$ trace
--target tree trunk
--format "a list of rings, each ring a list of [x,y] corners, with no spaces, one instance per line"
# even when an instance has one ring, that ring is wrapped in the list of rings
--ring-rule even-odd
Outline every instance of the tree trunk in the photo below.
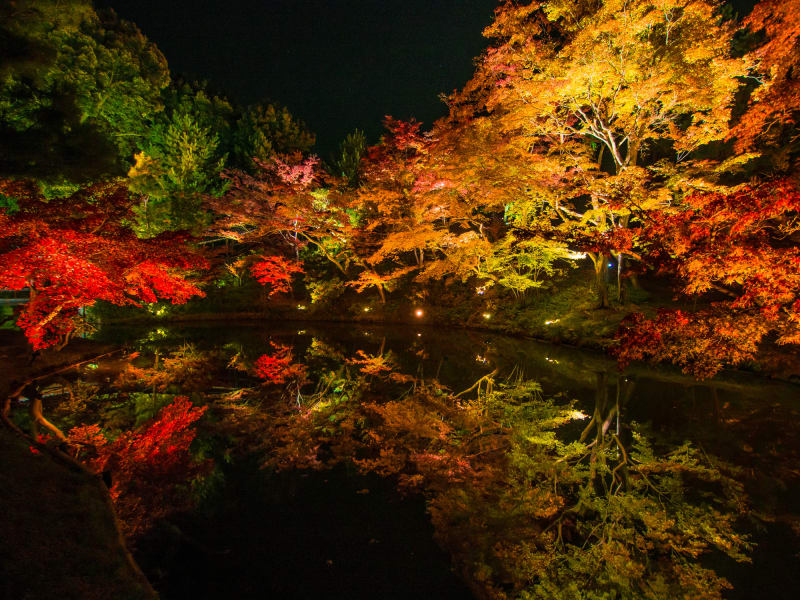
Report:
[[[39,430],[38,425],[41,424],[52,432],[62,442],[68,442],[67,438],[63,432],[56,426],[47,420],[42,413],[42,406],[41,397],[37,395],[30,399],[30,414],[32,418],[32,432],[34,437],[38,439]]]
[[[593,261],[595,270],[595,288],[598,298],[598,304],[597,308],[606,308],[610,307],[608,290],[607,277],[608,268],[606,255],[602,253],[598,253],[596,257],[591,257]]]

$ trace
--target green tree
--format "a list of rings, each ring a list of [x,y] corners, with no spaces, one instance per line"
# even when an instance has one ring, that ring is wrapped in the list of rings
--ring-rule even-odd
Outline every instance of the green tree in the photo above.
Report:
[[[545,277],[552,277],[560,271],[556,263],[558,260],[566,262],[570,257],[570,252],[563,243],[538,237],[527,239],[519,239],[512,232],[490,248],[491,252],[477,267],[478,275],[509,290],[518,298],[524,298],[527,290],[543,287]]]
[[[304,153],[309,151],[316,141],[314,134],[308,131],[304,123],[291,115],[287,108],[269,103],[254,105],[246,110],[236,124],[233,136],[233,166],[252,172],[256,167],[254,160],[264,161],[276,154]]]
[[[130,190],[142,196],[140,204],[136,209],[138,231],[144,235],[154,235],[166,230],[183,229],[194,229],[208,222],[209,216],[201,207],[204,195],[219,195],[226,189],[225,181],[219,176],[226,165],[231,140],[234,109],[227,99],[208,90],[206,84],[179,80],[164,90],[162,96],[165,110],[160,113],[148,131],[135,158],[135,164],[128,173]]]
[[[347,180],[349,186],[353,187],[357,187],[360,181],[360,175],[361,159],[365,156],[367,146],[366,137],[361,130],[357,129],[347,135],[344,140],[340,143],[338,153],[334,161],[334,174]]]
[[[137,215],[137,228],[140,234],[151,236],[167,230],[184,229],[193,229],[207,222],[207,213],[201,209],[203,194],[218,194],[224,190],[224,181],[218,177],[224,165],[224,158],[218,154],[219,138],[211,129],[200,124],[193,115],[176,111],[169,121],[154,126],[144,151],[136,154],[136,163],[129,172],[129,190],[142,196],[142,201],[135,211]]]
[[[166,61],[156,47],[144,37],[134,25],[119,19],[111,12],[97,15],[88,0],[17,0],[0,6],[0,76],[0,169],[4,175],[30,177],[54,183],[77,182],[122,173],[155,116],[161,109],[160,93],[169,81]]]

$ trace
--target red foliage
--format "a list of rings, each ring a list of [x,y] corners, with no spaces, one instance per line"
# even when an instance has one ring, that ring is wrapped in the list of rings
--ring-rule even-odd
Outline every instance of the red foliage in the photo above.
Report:
[[[371,180],[390,179],[396,175],[397,170],[406,167],[405,161],[422,151],[426,144],[425,137],[420,133],[421,123],[413,119],[406,121],[397,120],[390,116],[386,116],[384,120],[384,126],[387,132],[382,138],[381,143],[368,149],[365,165],[367,178]]]
[[[291,290],[292,275],[298,273],[304,273],[301,263],[291,262],[280,256],[263,256],[252,266],[251,270],[255,278],[263,285],[271,286],[270,297],[275,293],[289,293]]]
[[[678,276],[685,295],[717,294],[707,307],[692,313],[664,311],[651,321],[637,315],[620,330],[618,356],[623,364],[646,357],[671,360],[700,377],[711,376],[726,364],[736,364],[754,357],[763,338],[772,332],[778,344],[800,344],[800,249],[790,241],[800,232],[796,217],[800,209],[800,190],[789,180],[778,180],[728,194],[714,193],[696,194],[687,198],[683,207],[670,213],[653,211],[636,234],[648,250],[648,258],[664,272]]]
[[[164,407],[152,421],[140,428],[124,433],[110,443],[102,433],[98,425],[86,425],[71,430],[70,442],[83,448],[83,456],[92,455],[84,460],[96,472],[110,471],[113,483],[110,492],[121,517],[132,531],[139,531],[151,519],[167,513],[171,509],[176,509],[181,500],[177,487],[202,471],[204,466],[193,461],[189,448],[196,435],[192,425],[205,413],[206,407],[194,407],[187,397],[179,396],[169,405]]]
[[[654,319],[647,319],[640,313],[633,314],[624,321],[618,333],[616,355],[622,367],[635,360],[669,361],[676,364],[699,379],[714,376],[724,365],[734,365],[755,357],[761,341],[771,328],[770,320],[762,318],[760,314],[743,314],[719,305],[711,309],[688,313],[678,310],[662,310]]]
[[[223,175],[230,183],[227,193],[219,198],[207,197],[207,205],[217,216],[212,230],[222,236],[271,254],[289,245],[295,255],[308,244],[314,245],[344,273],[346,269],[338,250],[331,251],[331,247],[344,245],[349,219],[343,211],[341,195],[322,185],[330,178],[314,156],[301,161],[298,156],[280,158],[273,158],[270,163],[256,162],[262,169],[255,175],[235,171],[227,172]]]
[[[312,192],[316,184],[325,179],[325,172],[319,166],[319,160],[314,156],[301,161],[296,157],[285,160],[275,157],[269,162],[255,161],[261,169],[256,176],[234,170],[223,173],[223,177],[230,182],[229,191],[223,196],[218,198],[210,197],[206,199],[208,206],[218,217],[213,229],[222,236],[242,242],[262,242],[269,238],[290,234],[296,239],[297,234],[310,234],[314,233],[316,212]]]
[[[257,359],[254,365],[254,369],[257,376],[273,384],[283,384],[292,379],[303,380],[305,376],[305,369],[304,365],[297,363],[293,363],[293,355],[290,347],[272,342],[271,345],[275,351],[273,354],[264,354]]]
[[[750,55],[757,61],[757,76],[763,80],[763,85],[755,90],[750,107],[732,131],[730,137],[737,138],[737,150],[751,149],[760,140],[780,140],[779,135],[785,126],[796,124],[800,114],[800,37],[800,0],[760,0],[743,23],[753,32],[764,31],[766,41]]]
[[[301,162],[293,164],[285,161],[277,157],[272,158],[272,163],[268,165],[264,163],[257,163],[267,171],[273,173],[280,183],[295,191],[299,191],[307,189],[314,181],[318,175],[319,159],[312,155]]]
[[[181,304],[194,295],[203,295],[198,288],[184,279],[182,271],[206,267],[206,262],[186,246],[187,236],[179,234],[167,234],[148,240],[139,239],[123,225],[130,204],[124,189],[112,184],[81,191],[70,198],[44,202],[31,195],[20,200],[20,210],[12,215],[0,211],[0,288],[16,290],[31,289],[31,300],[22,310],[17,322],[36,350],[66,342],[78,324],[77,310],[101,299],[119,305],[153,302],[161,298]]]

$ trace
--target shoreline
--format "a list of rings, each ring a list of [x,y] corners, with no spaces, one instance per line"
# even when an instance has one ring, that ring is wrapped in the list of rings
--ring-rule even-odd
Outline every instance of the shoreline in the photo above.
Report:
[[[428,319],[421,321],[406,319],[382,319],[371,317],[353,319],[342,316],[310,313],[299,315],[293,311],[268,312],[194,313],[175,314],[168,317],[145,316],[104,320],[100,326],[143,326],[174,323],[179,324],[233,322],[256,322],[267,323],[281,321],[340,324],[360,324],[378,326],[413,326],[483,332],[523,340],[528,340],[560,347],[586,351],[599,351],[606,360],[615,361],[609,350],[613,340],[609,338],[601,339],[582,339],[574,342],[564,340],[561,336],[546,337],[517,330],[474,324],[456,324]],[[724,367],[716,377],[723,379],[727,376],[743,376],[754,377],[768,381],[800,385],[800,358],[788,352],[768,353],[764,358],[773,360],[794,358],[797,368],[790,371],[778,368],[769,368],[769,364],[757,363],[751,366]],[[683,378],[697,382],[709,381],[696,379],[670,363],[635,362],[627,368],[637,371],[652,369],[671,371]]]

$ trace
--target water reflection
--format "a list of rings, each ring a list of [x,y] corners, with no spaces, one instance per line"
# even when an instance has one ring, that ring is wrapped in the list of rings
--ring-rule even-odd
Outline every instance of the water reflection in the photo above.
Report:
[[[632,369],[623,376],[610,361],[593,353],[475,332],[442,332],[434,329],[382,328],[303,324],[284,328],[247,326],[107,330],[100,335],[131,347],[128,357],[62,376],[59,383],[47,382],[53,420],[65,429],[97,422],[110,439],[152,422],[179,394],[208,407],[192,449],[196,463],[214,467],[174,483],[192,498],[194,510],[176,502],[182,516],[163,517],[147,525],[163,537],[163,518],[194,538],[215,531],[208,544],[221,544],[233,553],[240,534],[222,525],[242,488],[242,477],[261,490],[266,476],[272,485],[286,485],[286,474],[328,473],[330,469],[350,469],[348,477],[378,476],[410,494],[425,497],[437,539],[477,596],[493,598],[741,598],[767,594],[772,598],[790,597],[800,570],[795,553],[800,475],[796,387],[738,375],[699,384],[671,370]],[[185,543],[173,532],[172,542],[145,543],[143,562],[157,564],[151,553]],[[153,575],[178,586],[175,571]],[[255,521],[259,504],[248,500],[246,513]]]

